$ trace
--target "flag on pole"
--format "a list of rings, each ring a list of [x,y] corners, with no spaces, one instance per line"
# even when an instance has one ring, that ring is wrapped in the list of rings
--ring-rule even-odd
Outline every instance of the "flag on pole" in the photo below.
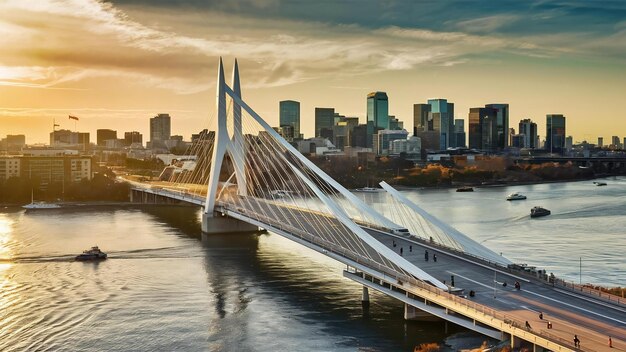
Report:
[[[79,120],[79,118],[71,115],[69,115],[69,119],[78,120]]]

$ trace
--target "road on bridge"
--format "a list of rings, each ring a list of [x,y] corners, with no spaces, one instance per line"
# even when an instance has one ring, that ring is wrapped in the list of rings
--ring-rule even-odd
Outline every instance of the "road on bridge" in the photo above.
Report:
[[[403,257],[433,276],[449,284],[454,275],[454,286],[464,289],[466,294],[472,290],[477,294],[473,297],[466,298],[497,310],[523,321],[528,321],[533,330],[540,330],[572,342],[575,334],[579,337],[582,346],[598,351],[626,351],[626,309],[588,297],[580,295],[551,286],[537,279],[509,274],[503,271],[494,273],[494,268],[470,261],[452,253],[447,253],[434,246],[427,246],[417,241],[412,241],[376,231],[367,231],[384,244],[398,253],[402,248]],[[516,290],[514,286],[515,281],[521,282],[521,290]],[[612,337],[613,349],[608,347],[608,338]],[[429,260],[425,261],[425,251],[429,251]],[[539,313],[543,313],[543,319],[539,319]],[[552,323],[552,328],[548,329],[548,322]],[[437,261],[432,260],[436,253]]]

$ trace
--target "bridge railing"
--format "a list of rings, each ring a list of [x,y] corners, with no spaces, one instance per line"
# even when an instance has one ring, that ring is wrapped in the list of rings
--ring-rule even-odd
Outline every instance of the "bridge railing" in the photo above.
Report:
[[[567,289],[572,291],[579,292],[586,294],[590,296],[596,297],[609,302],[624,306],[626,303],[626,299],[624,296],[626,289],[622,287],[622,295],[621,297],[594,287],[590,287],[586,285],[577,284],[573,282],[569,282],[562,279],[556,278],[553,280],[554,285]]]
[[[417,290],[425,291],[431,296],[439,298],[434,302],[454,311],[469,311],[475,318],[481,316],[483,321],[489,321],[495,328],[499,323],[501,331],[507,325],[518,330],[517,335],[527,335],[531,337],[538,336],[556,345],[551,347],[558,351],[563,346],[567,346],[567,351],[576,349],[572,342],[541,330],[525,330],[525,323],[510,315],[501,312],[489,307],[449,293],[403,273],[398,272],[391,268],[363,256],[357,254],[333,243],[284,223],[274,225],[269,217],[240,207],[235,211],[229,209],[228,211],[237,213],[243,216],[251,218],[304,240],[335,254],[342,256],[367,267],[375,270],[383,275],[382,279],[398,287],[402,287],[409,292]],[[577,349],[592,352],[596,352],[586,347],[582,349]]]

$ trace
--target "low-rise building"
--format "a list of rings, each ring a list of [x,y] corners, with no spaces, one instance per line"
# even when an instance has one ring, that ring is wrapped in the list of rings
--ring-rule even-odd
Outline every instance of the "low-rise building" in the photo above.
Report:
[[[52,183],[66,183],[79,182],[84,179],[91,179],[93,175],[92,166],[92,158],[88,156],[73,155],[61,154],[48,154],[13,156],[0,157],[0,180],[5,180],[12,177],[21,177],[39,181],[40,186],[45,187]]]
[[[0,157],[0,180],[5,180],[12,177],[20,177],[20,157],[6,157]]]

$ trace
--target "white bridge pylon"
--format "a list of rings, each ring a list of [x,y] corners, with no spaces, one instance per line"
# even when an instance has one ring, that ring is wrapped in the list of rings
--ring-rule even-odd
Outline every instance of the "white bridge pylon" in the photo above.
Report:
[[[339,237],[339,244],[356,241],[361,243],[354,244],[363,248],[370,247],[384,261],[388,261],[406,273],[418,279],[429,283],[443,290],[448,290],[447,286],[419,268],[377,240],[352,220],[343,208],[320,188],[320,185],[309,177],[306,170],[301,170],[297,163],[308,169],[308,173],[314,173],[315,178],[331,187],[370,219],[374,220],[379,226],[389,229],[397,229],[402,228],[374,210],[320,169],[311,161],[305,157],[281,136],[242,100],[237,60],[234,65],[232,87],[227,85],[224,78],[223,63],[221,57],[219,61],[216,95],[217,124],[204,211],[208,217],[213,216],[217,199],[220,173],[226,154],[230,156],[234,169],[234,175],[237,180],[237,197],[252,199],[256,196],[247,191],[250,185],[246,185],[246,156],[245,137],[242,131],[242,119],[241,110],[245,111],[261,128],[261,132],[272,137],[274,143],[276,143],[293,157],[294,161],[283,159],[299,182],[309,188],[312,192],[326,207],[330,211],[330,215],[351,232],[352,238],[346,237],[339,231],[334,229],[332,223],[322,229]],[[233,117],[233,132],[231,137],[228,132],[227,109],[226,99],[228,95],[232,99]],[[267,224],[271,226],[276,224]]]

